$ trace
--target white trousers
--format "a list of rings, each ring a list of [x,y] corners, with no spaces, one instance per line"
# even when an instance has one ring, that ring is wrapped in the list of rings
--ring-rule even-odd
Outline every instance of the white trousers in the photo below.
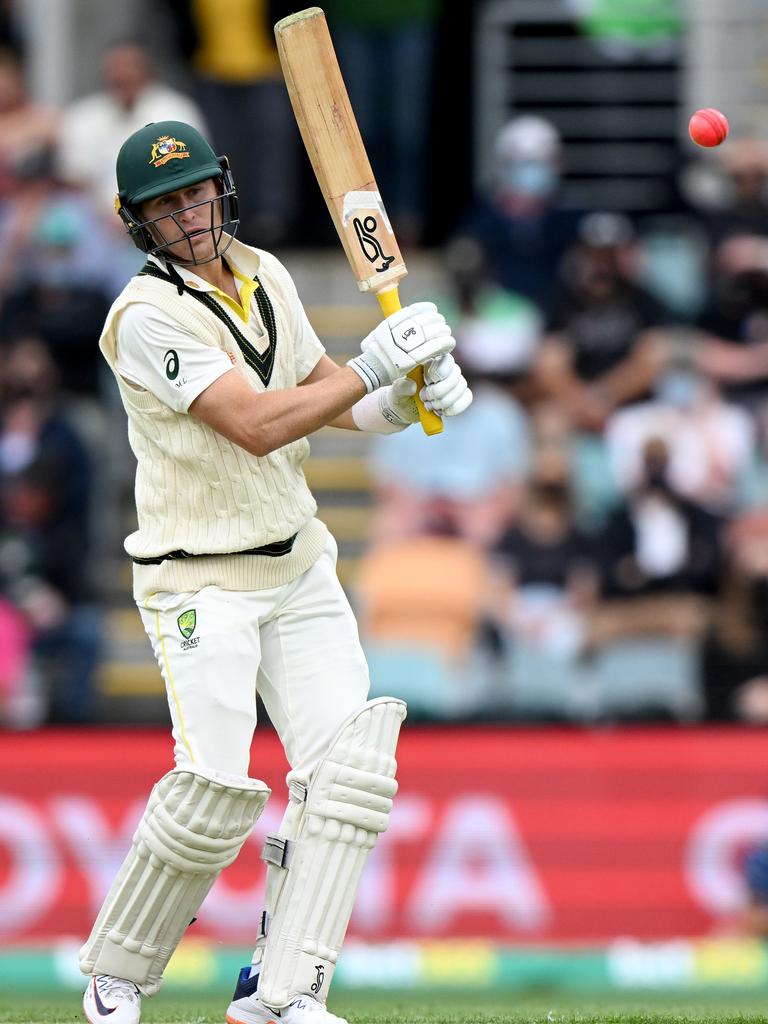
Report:
[[[256,693],[260,696],[283,744],[291,770],[286,779],[306,784],[342,722],[367,700],[369,678],[354,616],[336,574],[336,544],[330,534],[323,555],[309,570],[289,584],[254,592],[227,591],[211,586],[194,593],[173,594],[162,592],[154,594],[139,609],[165,682],[172,719],[176,765],[194,764],[243,776],[248,774],[250,751],[256,720]]]

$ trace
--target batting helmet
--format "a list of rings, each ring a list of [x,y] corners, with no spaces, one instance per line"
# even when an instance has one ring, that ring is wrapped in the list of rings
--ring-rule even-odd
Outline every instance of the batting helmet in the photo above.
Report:
[[[217,157],[210,145],[195,128],[182,122],[169,120],[149,124],[134,133],[123,143],[117,158],[116,172],[118,189],[115,208],[138,248],[146,253],[160,253],[165,258],[184,265],[193,265],[213,260],[222,255],[230,244],[239,224],[237,195],[227,157]],[[141,203],[203,181],[216,178],[219,185],[219,197],[181,208],[154,220],[144,220],[141,215]],[[190,237],[200,234],[200,230],[188,234],[178,219],[178,215],[192,208],[210,204],[210,226],[201,230],[211,232],[214,242],[213,255],[203,259],[196,258]],[[165,239],[160,221],[172,218],[181,234],[181,238]],[[172,242],[175,248],[186,239],[189,249],[189,259],[162,250]],[[220,215],[218,221],[215,215],[217,207]]]

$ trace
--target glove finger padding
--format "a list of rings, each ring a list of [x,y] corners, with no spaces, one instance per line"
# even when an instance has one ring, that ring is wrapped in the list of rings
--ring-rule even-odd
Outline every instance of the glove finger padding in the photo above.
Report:
[[[457,416],[466,410],[473,401],[473,395],[471,390],[463,383],[462,387],[457,387],[454,393],[447,396],[443,399],[438,408],[433,408],[430,402],[425,403],[425,407],[433,411],[438,412],[440,416],[449,417]]]
[[[419,396],[427,409],[446,416],[454,416],[464,411],[472,403],[472,393],[458,365],[450,354],[445,354],[427,364],[424,371],[426,385],[422,389]]]
[[[422,390],[420,396],[423,400],[438,401],[443,399],[459,386],[463,390],[466,386],[466,382],[458,366],[454,363],[450,373],[446,377],[433,382],[428,380],[425,373],[426,386]]]
[[[447,353],[427,362],[424,367],[424,375],[425,383],[429,384],[433,384],[448,377],[453,371],[454,366],[458,369],[458,365],[451,353]]]

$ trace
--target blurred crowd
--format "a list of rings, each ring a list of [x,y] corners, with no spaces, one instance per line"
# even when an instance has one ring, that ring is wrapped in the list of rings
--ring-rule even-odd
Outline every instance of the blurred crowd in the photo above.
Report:
[[[241,237],[267,249],[293,242],[301,225],[300,142],[277,59],[271,24],[296,6],[260,0],[161,0],[157,12],[173,51],[163,50],[158,74],[150,50],[134,39],[117,40],[104,50],[94,90],[57,107],[36,102],[29,89],[29,56],[19,32],[14,0],[0,4],[0,724],[21,728],[44,722],[86,722],[96,715],[97,676],[105,651],[104,609],[120,583],[105,578],[122,525],[104,523],[106,482],[122,472],[106,464],[115,450],[110,436],[124,432],[113,385],[103,367],[97,343],[110,303],[144,261],[114,214],[116,155],[125,138],[149,122],[173,118],[196,126],[231,160],[240,190]],[[426,135],[420,127],[428,118],[439,0],[420,0],[376,6],[333,0],[325,5],[372,154],[377,154],[390,198],[390,211],[405,239],[417,245],[422,229]],[[399,79],[399,89],[386,100],[379,86],[382,63]],[[130,456],[117,446],[124,458],[123,477],[130,475]],[[183,83],[183,88],[166,81],[167,72]]]
[[[476,394],[473,406],[435,439],[413,430],[378,441],[374,460],[377,495],[376,546],[364,560],[359,591],[371,659],[383,691],[403,678],[413,708],[429,715],[588,721],[627,719],[768,721],[768,624],[766,614],[768,512],[768,150],[753,140],[732,141],[722,153],[716,204],[696,194],[671,217],[641,220],[618,212],[562,210],[558,187],[565,161],[555,127],[538,117],[522,115],[503,127],[496,141],[495,178],[457,226],[446,252],[457,354]]]
[[[755,140],[730,141],[717,158],[717,189],[692,190],[673,216],[639,219],[623,213],[563,209],[558,189],[568,161],[555,127],[539,117],[522,114],[503,127],[496,140],[494,177],[457,220],[439,253],[450,288],[438,300],[458,339],[457,356],[476,394],[471,409],[429,440],[417,428],[376,441],[372,458],[375,498],[370,547],[362,559],[355,594],[375,688],[407,696],[416,715],[588,721],[645,718],[768,721],[768,247],[768,150]],[[243,239],[269,249],[293,243],[301,205],[297,141],[269,30],[269,19],[283,12],[257,0],[226,0],[231,17],[221,17],[222,0],[188,4],[165,0],[190,88],[180,91],[159,79],[145,48],[125,40],[105,51],[98,90],[56,109],[42,107],[28,95],[23,54],[11,45],[0,51],[0,722],[20,727],[48,721],[86,721],[92,715],[95,674],[104,653],[103,581],[98,572],[105,533],[97,498],[106,473],[104,438],[114,429],[114,394],[95,345],[109,304],[142,261],[113,213],[115,153],[126,136],[149,121],[177,117],[209,133],[217,150],[230,154],[242,199]],[[404,248],[423,241],[427,121],[439,6],[437,0],[371,5],[326,2],[352,99]],[[396,104],[382,111],[381,66],[397,76]]]

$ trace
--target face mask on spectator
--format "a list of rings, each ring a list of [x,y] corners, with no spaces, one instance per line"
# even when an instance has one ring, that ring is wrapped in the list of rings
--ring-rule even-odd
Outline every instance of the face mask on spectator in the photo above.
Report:
[[[684,370],[673,370],[664,374],[658,384],[656,390],[657,397],[660,402],[682,409],[689,409],[695,406],[703,396],[704,388],[704,383],[698,375]]]
[[[558,182],[558,175],[554,166],[549,161],[523,160],[502,165],[500,169],[500,179],[503,190],[524,194],[533,198],[544,198],[550,196],[556,189]]]

